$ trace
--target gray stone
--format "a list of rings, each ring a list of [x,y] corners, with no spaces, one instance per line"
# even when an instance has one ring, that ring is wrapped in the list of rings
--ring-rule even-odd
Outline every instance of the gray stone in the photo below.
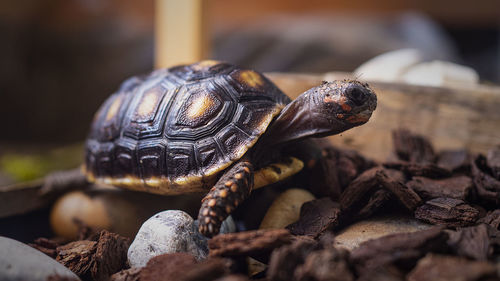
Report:
[[[43,253],[27,245],[12,239],[4,237],[0,237],[0,280],[5,281],[29,280],[32,281],[45,281],[51,276],[56,276],[56,275],[67,278],[67,280],[80,280],[79,277],[67,268],[60,264],[56,261]]]
[[[231,233],[236,232],[236,225],[234,221],[231,216],[228,216],[222,223],[221,227],[219,231],[220,234]],[[198,227],[198,221],[197,219],[195,222]],[[198,228],[197,226],[197,230]]]
[[[192,254],[199,260],[206,258],[208,254],[208,239],[198,232],[198,222],[186,213],[178,210],[169,210],[158,213],[143,223],[131,245],[128,250],[128,261],[131,267],[144,267],[150,259],[161,254],[183,252]],[[220,232],[223,233],[234,232],[236,229],[235,224],[232,218],[228,217],[223,223]]]
[[[411,217],[395,215],[396,216],[383,216],[375,217],[355,223],[336,233],[335,240],[335,246],[351,250],[358,247],[362,243],[369,240],[379,238],[391,234],[413,232],[429,228],[431,225],[419,221]]]

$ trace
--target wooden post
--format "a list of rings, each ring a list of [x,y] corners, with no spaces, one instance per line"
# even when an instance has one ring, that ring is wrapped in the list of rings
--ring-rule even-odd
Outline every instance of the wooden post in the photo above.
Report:
[[[162,68],[169,67],[174,65],[198,61],[206,57],[207,51],[205,14],[204,9],[206,0],[156,0],[155,13],[155,68]]]

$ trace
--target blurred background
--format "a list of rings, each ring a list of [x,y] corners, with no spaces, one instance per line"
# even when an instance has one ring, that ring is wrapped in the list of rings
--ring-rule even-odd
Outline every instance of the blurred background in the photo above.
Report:
[[[429,137],[438,148],[464,148],[484,152],[499,141],[500,103],[500,64],[500,0],[444,0],[373,0],[367,1],[331,0],[143,0],[18,0],[0,2],[0,188],[0,222],[3,235],[29,241],[40,236],[51,236],[48,226],[49,201],[39,196],[40,181],[11,188],[8,184],[40,178],[50,171],[78,167],[82,157],[82,145],[94,114],[103,101],[128,77],[148,72],[156,67],[205,58],[224,60],[263,72],[288,73],[288,75],[275,74],[273,81],[293,96],[308,88],[333,77],[325,73],[350,73],[371,58],[391,51],[410,48],[417,51],[423,61],[442,60],[466,66],[476,71],[482,85],[472,84],[459,88],[407,86],[403,83],[369,84],[377,88],[379,106],[370,123],[334,139],[378,160],[385,159],[391,149],[390,131],[402,125]],[[389,65],[381,61],[372,73],[392,73]],[[404,59],[400,56],[393,57],[394,64],[410,62],[413,58],[411,54]],[[144,198],[149,206],[156,199]],[[19,215],[43,207],[42,211]],[[127,205],[133,214],[129,216],[135,218],[135,209]],[[114,201],[103,200],[109,205],[117,205]],[[158,208],[165,208],[162,197]],[[446,78],[449,73],[437,71]],[[135,193],[130,201],[138,201]],[[293,75],[289,73],[303,73],[309,75]],[[124,217],[122,210],[117,217]]]
[[[477,71],[482,82],[489,84],[500,83],[500,0],[464,1],[435,1],[383,0],[361,1],[334,0],[330,1],[310,0],[204,0],[201,6],[203,18],[203,39],[200,45],[205,57],[228,61],[265,72],[287,72],[320,73],[331,71],[351,71],[370,58],[388,51],[404,48],[416,48],[430,60],[438,59],[454,62],[471,67]],[[102,102],[128,77],[150,71],[155,65],[155,1],[106,0],[19,0],[0,2],[0,115],[2,126],[0,133],[0,152],[43,148],[64,145],[84,140],[94,113]],[[181,19],[175,28],[177,36],[181,37],[187,25]],[[185,12],[169,11],[181,17],[193,17]],[[176,44],[176,37],[169,39],[170,44]],[[168,48],[157,52],[170,53]]]

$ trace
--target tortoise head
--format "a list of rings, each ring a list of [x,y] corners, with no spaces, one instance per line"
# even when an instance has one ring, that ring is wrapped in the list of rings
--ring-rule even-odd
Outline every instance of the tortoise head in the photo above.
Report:
[[[326,82],[309,90],[310,96],[310,108],[317,115],[315,125],[316,129],[320,130],[323,135],[329,135],[336,134],[356,126],[366,123],[370,118],[377,105],[377,98],[373,91],[367,84],[352,80],[345,80],[341,81]]]
[[[286,143],[299,140],[310,137],[322,137],[337,134],[354,127],[366,123],[370,118],[377,105],[377,97],[367,84],[351,80],[346,80],[342,81],[325,82],[318,86],[310,89],[299,96],[282,110],[280,114],[268,129],[264,143],[272,145]]]

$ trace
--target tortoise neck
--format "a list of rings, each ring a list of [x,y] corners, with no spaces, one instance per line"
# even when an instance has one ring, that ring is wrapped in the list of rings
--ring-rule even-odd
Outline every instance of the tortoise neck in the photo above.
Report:
[[[309,137],[321,137],[327,135],[335,134],[336,132],[332,131],[331,126],[325,118],[322,118],[321,113],[314,109],[318,107],[315,95],[314,95],[308,90],[286,106],[271,124],[263,138],[262,143],[268,146],[274,146],[281,145],[302,140]]]

